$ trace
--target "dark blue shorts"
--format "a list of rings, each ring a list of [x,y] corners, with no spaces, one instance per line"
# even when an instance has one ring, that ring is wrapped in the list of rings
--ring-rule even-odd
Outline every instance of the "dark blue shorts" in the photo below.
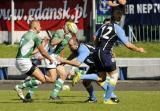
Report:
[[[95,62],[95,66],[97,67],[98,72],[105,71],[106,72],[110,72],[116,70],[116,63],[114,58],[112,58],[112,55],[110,51],[108,51],[104,50],[104,51],[99,49],[99,50],[96,51],[93,56]]]

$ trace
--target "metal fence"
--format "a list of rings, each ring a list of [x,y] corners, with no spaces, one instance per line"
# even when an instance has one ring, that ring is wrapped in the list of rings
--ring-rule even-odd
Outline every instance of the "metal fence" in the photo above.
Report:
[[[128,32],[129,40],[132,42],[140,42],[138,41],[143,42],[160,42],[160,25],[153,25],[155,26],[151,25],[142,25],[136,26],[138,25],[134,26],[136,25],[132,26],[128,26],[127,30]]]

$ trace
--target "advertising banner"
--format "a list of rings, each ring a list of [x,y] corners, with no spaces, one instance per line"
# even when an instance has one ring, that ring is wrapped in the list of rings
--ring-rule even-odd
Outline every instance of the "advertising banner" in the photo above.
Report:
[[[96,15],[97,15],[96,23],[98,24],[102,24],[104,19],[108,16],[111,16],[111,8],[112,7],[108,6],[108,0],[96,0],[96,4],[97,8],[96,13],[97,11]]]
[[[17,31],[21,31],[28,30],[28,23],[33,20],[39,20],[41,24],[42,30],[55,30],[61,28],[65,22],[67,20],[71,20],[75,22],[78,26],[78,28],[82,30],[84,29],[89,30],[91,13],[92,9],[92,0],[14,0],[15,7],[14,11],[15,21],[15,30]],[[5,1],[0,1],[0,31],[11,31],[11,4],[10,0],[3,0]]]
[[[130,25],[160,25],[160,0],[127,0],[127,3],[125,9],[126,17],[125,24]]]

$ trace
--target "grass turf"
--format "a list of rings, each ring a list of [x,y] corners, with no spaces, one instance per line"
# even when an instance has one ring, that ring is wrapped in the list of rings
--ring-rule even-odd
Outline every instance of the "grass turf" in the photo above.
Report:
[[[148,58],[152,57],[153,58],[159,58],[160,56],[159,50],[160,44],[159,42],[140,42],[136,43],[133,43],[140,47],[144,47],[144,48],[146,51],[146,53],[140,53],[131,51],[124,46],[125,45],[121,45],[119,46],[114,48],[114,51],[116,55],[116,57],[129,57],[144,58],[144,57]],[[0,44],[0,58],[15,58],[16,56],[18,45],[10,45]],[[70,53],[69,48],[65,48],[64,52],[64,56],[67,57],[69,54]]]
[[[160,91],[118,91],[115,93],[119,96],[120,100],[120,103],[116,105],[106,105],[102,104],[102,98],[103,92],[101,91],[96,92],[96,94],[98,98],[98,103],[86,103],[82,102],[87,98],[87,93],[83,91],[63,91],[60,93],[61,99],[61,101],[57,102],[53,102],[47,98],[49,98],[50,91],[37,91],[35,94],[34,99],[35,99],[33,103],[22,103],[18,98],[15,92],[10,90],[1,90],[0,93],[0,111],[159,111],[160,107],[159,103],[160,99]]]
[[[15,58],[17,53],[18,45],[12,45],[0,44],[0,58]]]

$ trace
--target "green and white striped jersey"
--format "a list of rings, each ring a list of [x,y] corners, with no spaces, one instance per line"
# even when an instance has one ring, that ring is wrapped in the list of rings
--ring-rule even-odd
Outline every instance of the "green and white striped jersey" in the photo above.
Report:
[[[39,38],[38,37],[36,33],[30,30],[31,31],[29,31],[23,35],[20,41],[19,49],[18,50],[17,57],[15,58],[30,58],[31,57],[33,52],[35,48],[41,44],[41,39]]]

